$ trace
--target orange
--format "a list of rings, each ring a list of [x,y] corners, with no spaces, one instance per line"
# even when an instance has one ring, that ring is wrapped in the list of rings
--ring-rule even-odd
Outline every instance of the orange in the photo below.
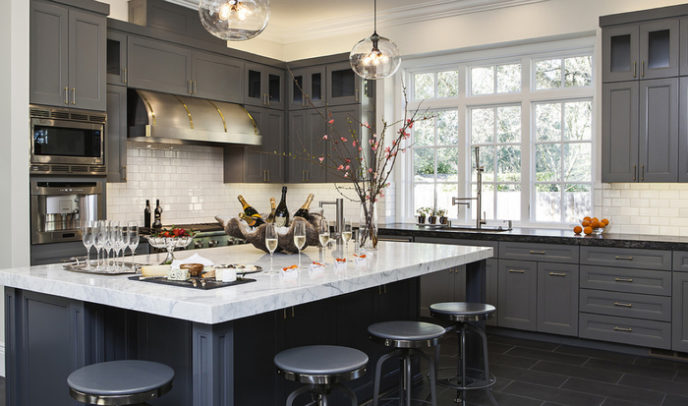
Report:
[[[595,220],[593,220],[590,225],[593,228],[599,228],[601,223],[599,221]]]
[[[605,218],[600,221],[605,225],[605,226],[609,224],[609,220]]]
[[[597,217],[593,217],[591,220],[591,222],[599,222],[599,219]]]
[[[585,221],[590,221],[591,219],[591,217],[587,216],[582,219]]]
[[[607,224],[601,221],[599,223],[599,228],[604,228],[608,225]]]
[[[583,230],[586,235],[588,235],[592,234],[593,230],[592,227],[588,227],[590,226],[586,227]]]
[[[581,224],[583,227],[587,227],[591,225],[591,221],[589,220],[583,220]]]
[[[575,226],[573,230],[575,234],[580,234],[583,230],[584,229],[580,226]]]

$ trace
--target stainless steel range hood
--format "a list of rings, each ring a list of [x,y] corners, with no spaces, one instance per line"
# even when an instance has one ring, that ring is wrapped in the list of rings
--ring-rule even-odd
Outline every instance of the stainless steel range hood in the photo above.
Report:
[[[142,90],[130,90],[128,96],[128,132],[129,140],[141,142],[176,144],[192,144],[207,143],[253,145],[261,145],[262,138],[253,118],[243,106],[236,104]]]

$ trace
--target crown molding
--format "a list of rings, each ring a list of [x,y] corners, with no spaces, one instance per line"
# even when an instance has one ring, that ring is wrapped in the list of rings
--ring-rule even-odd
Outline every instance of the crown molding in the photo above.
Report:
[[[390,8],[378,11],[378,25],[384,27],[404,25],[464,15],[549,1],[549,0],[429,0],[410,5]],[[373,26],[372,13],[366,12],[344,18],[321,20],[309,23],[307,27],[296,29],[287,22],[279,22],[271,21],[266,29],[261,35],[262,39],[284,45],[308,40],[371,31]],[[167,0],[168,2],[194,9],[198,7],[198,0]]]

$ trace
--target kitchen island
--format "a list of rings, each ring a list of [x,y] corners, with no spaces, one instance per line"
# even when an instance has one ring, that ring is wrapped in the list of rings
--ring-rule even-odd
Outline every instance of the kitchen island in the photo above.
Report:
[[[368,343],[365,327],[372,322],[388,319],[418,317],[418,276],[467,265],[467,296],[468,300],[483,301],[485,297],[485,260],[492,256],[492,248],[383,242],[362,263],[353,263],[353,245],[345,255],[349,261],[346,268],[335,270],[334,256],[342,256],[341,252],[307,247],[302,256],[303,268],[288,276],[279,269],[297,263],[298,256],[276,254],[272,270],[269,256],[248,245],[193,251],[217,263],[241,263],[262,265],[267,271],[250,275],[256,282],[205,291],[130,280],[125,276],[105,276],[64,271],[59,264],[0,270],[0,284],[5,285],[7,366],[7,406],[72,405],[64,379],[72,370],[89,363],[118,359],[147,359],[166,363],[176,369],[175,387],[158,404],[187,406],[252,405],[280,404],[292,386],[275,375],[271,359],[277,351],[297,345],[316,344],[338,344],[355,346],[369,353],[373,362],[381,349]],[[364,399],[370,394],[369,375],[354,387]],[[152,255],[134,257],[138,263],[157,263],[163,256]],[[325,270],[309,270],[310,261],[326,262]],[[180,260],[192,253],[178,252]]]

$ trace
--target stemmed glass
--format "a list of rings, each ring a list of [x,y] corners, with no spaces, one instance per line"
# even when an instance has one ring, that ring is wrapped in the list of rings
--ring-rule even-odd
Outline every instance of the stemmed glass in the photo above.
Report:
[[[319,230],[319,241],[323,249],[326,248],[330,240],[330,228],[328,223],[324,216],[321,220]]]
[[[111,259],[112,257],[112,265],[108,265],[108,271],[115,271],[117,268],[117,254],[121,243],[122,235],[122,230],[118,222],[112,222],[110,225],[109,234],[110,238],[108,244],[109,248],[112,252]]]
[[[299,221],[294,224],[294,243],[298,249],[298,253],[299,259],[298,257],[299,265],[298,263],[299,270],[301,267],[301,251],[306,243],[306,229],[304,221]]]
[[[93,222],[89,220],[82,229],[82,241],[87,251],[86,260],[86,269],[90,268],[90,248],[94,245],[95,241],[95,236],[94,234],[95,230],[95,226]]]
[[[138,225],[134,222],[129,222],[127,226],[127,233],[129,236],[128,246],[131,251],[132,261],[132,267],[133,265],[133,256],[135,255],[135,251],[139,243]]]
[[[268,250],[270,254],[270,266],[271,272],[273,269],[273,255],[278,245],[278,239],[275,227],[273,223],[268,223],[265,229],[265,243]]]
[[[124,261],[125,251],[129,243],[130,239],[130,235],[127,227],[121,227],[121,236],[120,243],[118,247],[118,255],[120,258],[120,269],[124,269]]]
[[[101,270],[101,253],[104,249],[106,244],[107,234],[107,225],[105,221],[100,220],[96,222],[94,233],[94,245],[97,251],[97,259],[96,270]]]
[[[351,221],[345,221],[344,226],[342,233],[342,238],[345,244],[345,247],[348,251],[348,242],[352,239],[352,235],[353,229]]]

